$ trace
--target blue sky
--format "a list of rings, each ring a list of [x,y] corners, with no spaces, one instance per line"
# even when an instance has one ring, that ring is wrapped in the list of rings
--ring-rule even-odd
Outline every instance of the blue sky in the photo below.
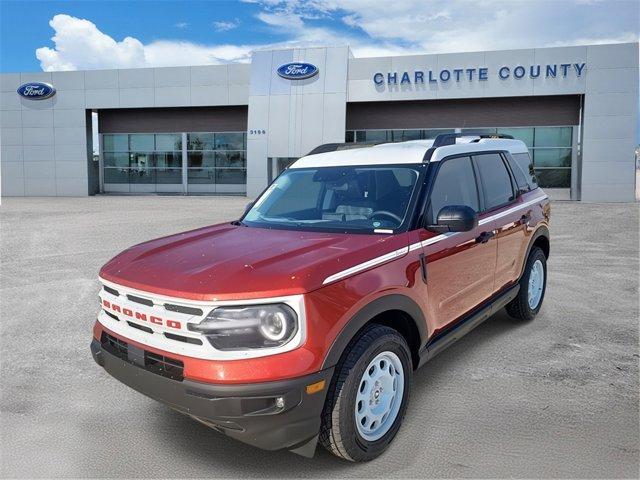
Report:
[[[288,46],[350,44],[356,56],[448,52],[637,41],[640,21],[639,2],[627,0],[393,0],[266,0],[183,2],[159,1],[98,1],[66,2],[12,1],[0,0],[0,72],[208,64],[247,61],[254,49]]]

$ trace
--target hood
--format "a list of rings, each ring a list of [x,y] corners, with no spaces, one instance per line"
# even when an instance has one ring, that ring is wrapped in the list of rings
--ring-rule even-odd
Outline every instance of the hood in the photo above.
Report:
[[[361,263],[407,245],[406,234],[393,235],[316,233],[306,231],[282,230],[220,224],[143,243],[127,249],[108,262],[101,270],[100,276],[106,280],[135,289],[168,296],[200,300],[213,300],[263,298],[304,293],[320,288],[327,277]]]

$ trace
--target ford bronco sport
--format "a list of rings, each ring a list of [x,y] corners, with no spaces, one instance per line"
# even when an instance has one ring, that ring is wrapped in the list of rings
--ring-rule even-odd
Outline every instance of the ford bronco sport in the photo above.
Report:
[[[521,140],[442,134],[434,140],[350,147],[345,144],[322,145],[287,168],[248,208],[240,220],[153,240],[124,250],[101,269],[100,311],[94,327],[91,348],[95,361],[119,381],[227,435],[265,450],[287,449],[312,457],[318,441],[335,455],[353,461],[367,461],[383,453],[398,432],[407,407],[414,370],[503,307],[515,319],[530,320],[539,312],[545,292],[549,251],[549,201],[535,181],[527,148]]]

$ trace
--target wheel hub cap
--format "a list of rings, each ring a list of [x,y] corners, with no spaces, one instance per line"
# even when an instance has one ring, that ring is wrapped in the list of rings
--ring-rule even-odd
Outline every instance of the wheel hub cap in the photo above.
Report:
[[[359,433],[365,440],[374,441],[382,437],[392,426],[398,414],[402,401],[404,389],[404,372],[402,364],[399,358],[395,353],[387,351],[379,354],[370,362],[361,378],[356,399],[355,412],[356,425]]]
[[[539,304],[541,299],[544,286],[544,266],[540,260],[536,260],[532,266],[529,278],[528,291],[528,304],[531,309],[535,309]]]

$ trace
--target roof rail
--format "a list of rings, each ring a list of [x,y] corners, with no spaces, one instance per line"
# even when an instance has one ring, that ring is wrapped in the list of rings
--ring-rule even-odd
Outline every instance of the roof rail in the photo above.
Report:
[[[511,135],[507,134],[481,134],[476,136],[480,137],[476,140],[473,141],[477,142],[481,139],[513,139],[515,138]]]
[[[438,134],[435,138],[433,143],[432,148],[436,148],[448,145],[453,145],[456,143],[456,139],[462,137],[478,137],[478,139],[473,141],[476,142],[482,139],[490,138],[501,139],[511,139],[515,138],[511,135],[503,134],[476,134],[454,133],[445,133],[443,134]]]
[[[369,147],[388,142],[349,142],[347,143],[331,143],[323,144],[311,150],[306,156],[337,151]]]
[[[453,145],[456,143],[456,139],[463,135],[460,133],[442,133],[444,134],[439,134],[435,137],[434,142],[431,148],[435,149],[436,148],[448,145]]]
[[[456,139],[462,137],[478,137],[471,142],[478,142],[482,139],[490,138],[501,139],[513,139],[513,135],[503,134],[481,134],[477,135],[460,133],[446,133],[442,134],[439,134],[435,137],[433,145],[426,151],[422,162],[429,162],[436,148],[449,145],[456,145]]]

